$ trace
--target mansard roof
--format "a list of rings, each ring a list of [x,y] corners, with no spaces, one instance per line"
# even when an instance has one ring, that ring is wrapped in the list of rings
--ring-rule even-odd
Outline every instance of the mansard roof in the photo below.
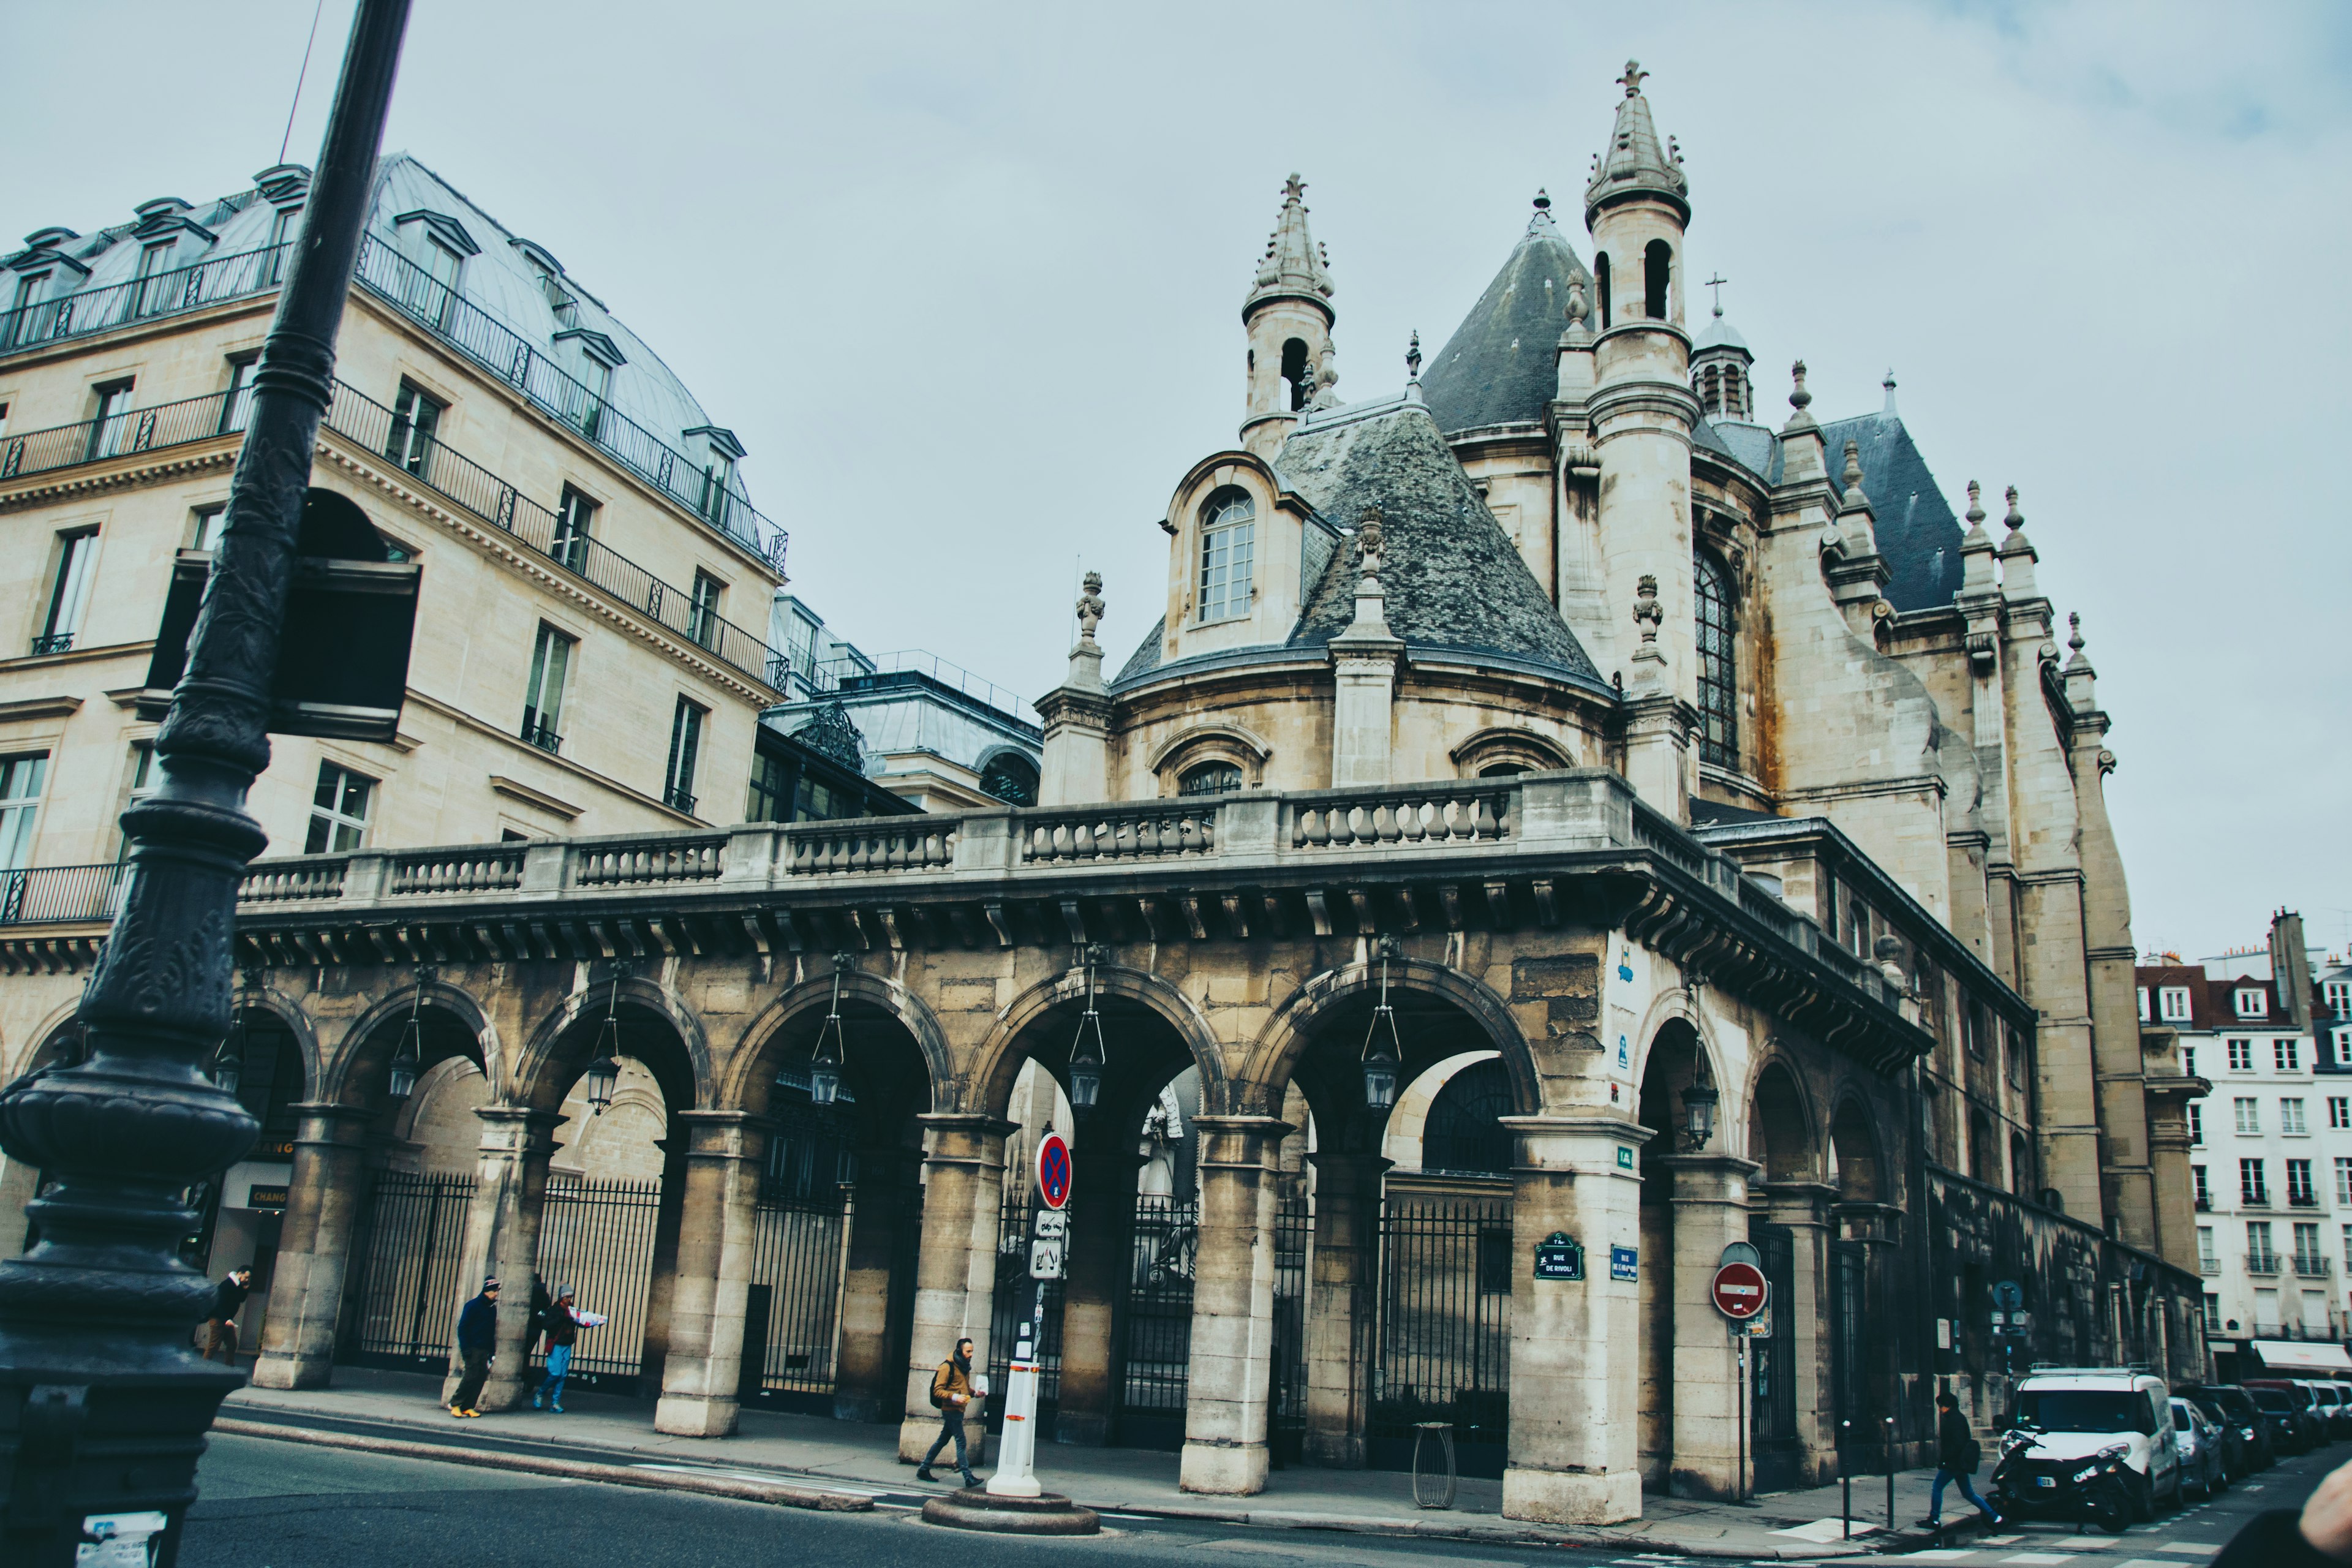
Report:
[[[1827,424],[1821,430],[1828,452],[1838,453],[1848,439],[1856,442],[1880,552],[1893,574],[1885,595],[1898,610],[1926,609],[1951,604],[1961,584],[1963,531],[1898,415],[1881,413]],[[1832,462],[1831,484],[1843,495],[1836,461]]]
[[[1424,395],[1440,428],[1449,433],[1506,423],[1541,422],[1558,389],[1558,342],[1568,325],[1567,308],[1570,284],[1580,284],[1585,290],[1587,324],[1591,325],[1594,290],[1591,274],[1550,216],[1548,201],[1538,208],[1526,232],[1487,289],[1439,353],[1423,378]]]

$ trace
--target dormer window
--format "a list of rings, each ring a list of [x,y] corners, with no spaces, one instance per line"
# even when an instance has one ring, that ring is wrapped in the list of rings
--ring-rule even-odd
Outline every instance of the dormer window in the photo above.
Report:
[[[160,313],[171,308],[173,289],[170,283],[161,280],[161,275],[170,270],[175,241],[164,240],[143,246],[138,263],[137,277],[140,280],[137,313],[143,316]]]
[[[49,280],[50,271],[18,275],[16,279],[8,315],[0,324],[0,351],[35,341],[41,335],[35,321],[35,307]]]
[[[583,329],[571,329],[555,333],[553,341],[578,348],[576,389],[570,394],[576,405],[570,415],[588,439],[595,440],[604,414],[610,405],[614,372],[625,359],[616,344],[604,333]]]
[[[2190,1019],[2190,997],[2189,988],[2184,986],[2165,986],[2159,988],[2158,995],[2159,1019],[2165,1022],[2185,1022]]]
[[[2242,986],[2235,992],[2235,1015],[2242,1019],[2263,1018],[2268,1016],[2267,994],[2261,989]]]
[[[1202,624],[1247,616],[1252,602],[1255,531],[1255,504],[1245,491],[1231,487],[1215,491],[1203,505],[1197,620]]]
[[[409,239],[410,252],[419,269],[407,276],[404,302],[408,309],[436,330],[446,331],[454,321],[465,258],[478,253],[479,247],[461,224],[446,216],[417,208],[394,218],[395,230],[404,230],[410,223],[421,223],[420,236]]]
[[[274,215],[268,242],[268,282],[281,281],[290,263],[291,247],[297,236],[303,208],[299,204],[278,208]]]

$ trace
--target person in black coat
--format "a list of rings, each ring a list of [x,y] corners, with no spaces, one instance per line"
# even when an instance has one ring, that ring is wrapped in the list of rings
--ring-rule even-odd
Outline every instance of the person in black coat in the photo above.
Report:
[[[476,1405],[490,1370],[497,1335],[497,1304],[500,1281],[494,1278],[487,1279],[481,1292],[462,1308],[456,1330],[457,1345],[464,1370],[449,1407],[452,1416],[475,1417],[481,1414]]]
[[[232,1269],[215,1287],[215,1300],[206,1323],[207,1334],[204,1358],[212,1360],[216,1351],[224,1363],[234,1364],[238,1338],[236,1318],[250,1294],[252,1268],[241,1265]]]
[[[1994,1529],[2005,1521],[1974,1489],[1972,1479],[1981,1461],[1981,1453],[1966,1419],[1958,1413],[1956,1396],[1947,1391],[1937,1395],[1938,1466],[1934,1479],[1929,1516],[1919,1523],[1923,1529],[1940,1530],[1941,1505],[1947,1486],[1956,1480],[1961,1495],[1983,1514]]]

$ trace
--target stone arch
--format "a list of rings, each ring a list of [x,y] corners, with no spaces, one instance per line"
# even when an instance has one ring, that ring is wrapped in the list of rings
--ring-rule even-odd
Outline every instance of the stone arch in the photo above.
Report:
[[[1891,1202],[1891,1175],[1884,1157],[1885,1143],[1866,1100],[1859,1089],[1850,1085],[1834,1100],[1835,1106],[1826,1130],[1826,1143],[1834,1182],[1846,1200],[1861,1202]]]
[[[296,999],[268,985],[250,985],[241,978],[230,999],[232,1022],[239,1012],[266,1012],[284,1025],[296,1042],[298,1057],[303,1068],[303,1094],[297,1098],[308,1100],[318,1093],[325,1073],[322,1053],[312,1022]]]
[[[1720,1050],[1711,1036],[1703,1014],[1688,991],[1676,987],[1658,994],[1638,1026],[1636,1037],[1641,1042],[1633,1066],[1633,1082],[1638,1086],[1645,1084],[1652,1059],[1662,1037],[1677,1037],[1676,1025],[1685,1026],[1698,1060],[1704,1061],[1709,1082],[1727,1096],[1742,1088],[1728,1081]],[[1745,1112],[1744,1093],[1741,1101],[1718,1105],[1718,1130],[1738,1124]]]
[[[1489,768],[1515,768],[1528,773],[1572,769],[1578,765],[1572,752],[1563,741],[1519,726],[1491,726],[1477,731],[1453,748],[1449,753],[1460,778],[1482,777]]]
[[[32,1045],[0,1079],[10,1081],[59,1058],[64,1043],[78,1038],[77,1015],[81,998],[78,993],[69,1000],[57,1005],[26,1035]]]
[[[590,976],[533,1030],[501,1082],[494,1079],[500,1100],[548,1112],[558,1110],[588,1059],[593,1033],[585,1039],[575,1038],[584,1020],[592,1029],[600,1024],[615,984],[620,1013],[652,1016],[670,1031],[680,1047],[676,1059],[646,1062],[661,1081],[672,1112],[712,1107],[714,1100],[713,1065],[707,1037],[698,1016],[665,986],[634,975],[615,976],[610,973]]]
[[[1812,1110],[1801,1076],[1788,1059],[1776,1052],[1766,1055],[1747,1090],[1748,1140],[1746,1156],[1762,1167],[1762,1179],[1768,1182],[1813,1181],[1819,1179],[1818,1140]]]
[[[473,1061],[494,1083],[499,1080],[505,1053],[495,1024],[470,994],[436,977],[418,979],[380,999],[347,1027],[320,1076],[317,1096],[321,1100],[360,1105],[366,1087],[389,1063],[396,1049],[400,1027],[422,1000],[425,1010],[452,1018],[474,1043]]]
[[[1245,787],[1255,788],[1264,785],[1265,769],[1273,751],[1271,744],[1245,726],[1225,720],[1213,720],[1186,727],[1160,747],[1149,762],[1150,770],[1159,781],[1161,795],[1171,796],[1179,793],[1179,779],[1185,771],[1204,762],[1223,762],[1240,770]]]
[[[1001,1014],[972,1058],[970,1072],[959,1085],[961,1104],[948,1108],[1000,1116],[1010,1100],[1022,1064],[1031,1053],[1021,1043],[1025,1033],[1051,1012],[1084,1003],[1085,966],[1075,965],[1022,993]],[[1221,1047],[1206,1017],[1192,999],[1167,981],[1148,972],[1113,963],[1093,967],[1094,988],[1097,1000],[1120,1000],[1142,1006],[1172,1029],[1202,1076],[1203,1112],[1223,1110],[1228,1095],[1226,1068]]]
[[[1381,964],[1375,959],[1325,972],[1311,978],[1286,998],[1248,1048],[1243,1068],[1233,1085],[1237,1110],[1257,1110],[1277,1107],[1304,1055],[1334,1008],[1356,997],[1377,994],[1381,983]],[[1544,1091],[1532,1048],[1503,997],[1477,978],[1445,965],[1391,955],[1387,963],[1389,990],[1435,997],[1454,1005],[1475,1024],[1500,1055],[1510,1078],[1515,1112],[1538,1115],[1544,1109]]]
[[[753,1017],[743,1029],[717,1088],[716,1105],[724,1110],[746,1110],[763,1064],[772,1072],[769,1058],[778,1040],[795,1020],[830,1007],[836,975],[831,971],[812,976],[787,989]],[[849,966],[838,972],[841,999],[876,1007],[904,1026],[921,1054],[928,1078],[927,1109],[940,1109],[955,1080],[954,1057],[936,1012],[916,994],[893,980]]]
[[[481,1069],[471,1058],[460,1056],[446,1058],[425,1068],[419,1076],[415,1089],[394,1111],[390,1130],[391,1138],[397,1142],[416,1142],[416,1120],[425,1106],[432,1102],[436,1094],[447,1080],[471,1071],[479,1076]]]

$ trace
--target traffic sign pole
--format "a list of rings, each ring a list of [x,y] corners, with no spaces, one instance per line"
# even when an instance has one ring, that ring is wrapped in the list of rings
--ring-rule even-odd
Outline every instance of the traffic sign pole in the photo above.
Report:
[[[1047,1281],[1065,1278],[1068,1218],[1066,1208],[1072,1192],[1074,1166],[1068,1144],[1059,1133],[1049,1131],[1039,1143],[1034,1168],[1035,1193],[1039,1201],[1033,1223],[1027,1283],[1029,1310],[1020,1320],[1005,1389],[1004,1426],[998,1464],[984,1489],[992,1496],[1035,1499],[1043,1493],[1034,1471],[1039,1357],[1042,1352],[1045,1287]]]

